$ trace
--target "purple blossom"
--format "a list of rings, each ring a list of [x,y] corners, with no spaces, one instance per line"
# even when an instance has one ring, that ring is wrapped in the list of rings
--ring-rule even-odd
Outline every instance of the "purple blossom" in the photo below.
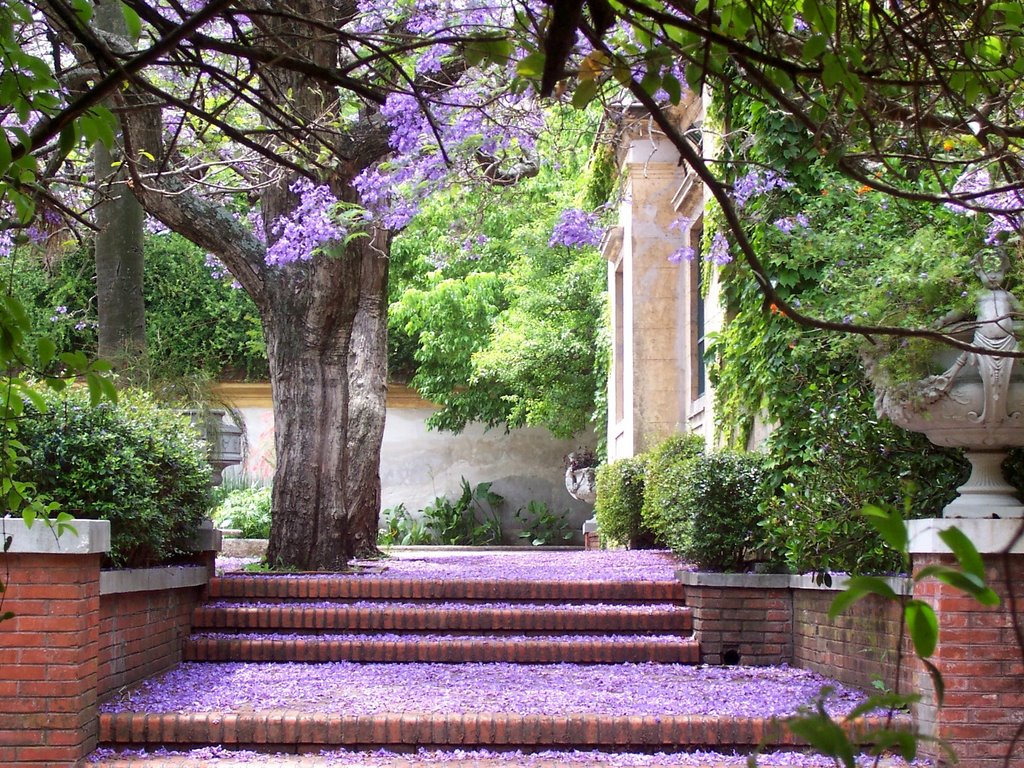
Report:
[[[280,266],[297,261],[308,260],[326,247],[344,239],[349,232],[337,223],[336,210],[339,202],[326,184],[316,185],[310,180],[303,178],[291,185],[290,190],[299,197],[299,205],[288,214],[280,217],[273,223],[271,234],[277,237],[267,250],[266,259],[267,264]]]
[[[668,260],[670,263],[677,264],[683,261],[691,262],[696,258],[696,252],[694,248],[690,246],[683,246],[669,255]]]
[[[797,228],[808,229],[810,224],[808,217],[803,213],[799,213],[794,216],[780,218],[773,223],[777,229],[785,234],[791,234]]]
[[[733,196],[737,208],[743,209],[751,198],[768,193],[773,190],[784,190],[790,188],[794,185],[776,171],[770,169],[762,172],[755,170],[749,172],[737,180],[733,186]]]
[[[668,229],[670,231],[674,231],[683,232],[689,229],[692,223],[691,218],[683,216],[675,219],[669,224]]]
[[[368,715],[398,711],[444,714],[475,712],[550,715],[593,714],[615,716],[675,716],[680,715],[786,717],[815,700],[826,686],[832,690],[824,705],[833,714],[842,716],[862,701],[865,694],[807,670],[787,667],[725,667],[653,663],[604,665],[596,686],[593,666],[572,664],[528,665],[501,663],[440,664],[418,663],[202,663],[185,663],[100,707],[106,712],[230,712],[293,709],[329,714]]]
[[[554,228],[549,243],[550,247],[564,246],[569,248],[578,247],[596,246],[600,244],[603,232],[597,214],[587,212],[575,208],[565,210]]]
[[[722,266],[731,262],[732,257],[729,251],[729,244],[727,239],[723,232],[718,231],[714,233],[707,257],[707,259],[717,266]]]

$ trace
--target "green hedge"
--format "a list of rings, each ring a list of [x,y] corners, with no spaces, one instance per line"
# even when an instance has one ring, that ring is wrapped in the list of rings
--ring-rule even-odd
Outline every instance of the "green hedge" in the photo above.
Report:
[[[667,545],[669,540],[671,524],[663,511],[675,505],[682,480],[678,477],[683,466],[692,458],[704,452],[704,439],[697,434],[688,433],[669,437],[645,455],[646,470],[644,496],[641,515],[643,524],[660,544]]]
[[[760,548],[759,505],[765,493],[765,474],[761,466],[763,459],[759,454],[723,453],[710,453],[695,456],[674,466],[672,477],[677,486],[674,498],[666,503],[662,510],[666,528],[666,542],[677,555],[703,569],[727,571],[743,570],[750,560],[754,550]]]
[[[75,388],[61,393],[44,393],[48,407],[45,413],[29,407],[18,427],[17,439],[24,444],[29,461],[21,479],[36,483],[37,490],[77,518],[110,520],[112,545],[106,564],[116,567],[142,567],[172,561],[189,553],[196,530],[210,509],[210,468],[206,461],[206,445],[189,425],[188,418],[178,412],[158,407],[148,394],[133,390],[121,391],[117,405],[107,402],[91,407],[87,391]]]
[[[621,459],[599,468],[596,475],[597,498],[595,512],[600,532],[609,542],[624,545],[630,548],[640,548],[653,545],[653,538],[642,525],[641,514],[644,496],[645,462],[639,457]]]

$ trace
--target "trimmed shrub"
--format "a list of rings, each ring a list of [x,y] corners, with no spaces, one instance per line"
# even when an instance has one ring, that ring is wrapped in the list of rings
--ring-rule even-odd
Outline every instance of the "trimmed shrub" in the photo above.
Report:
[[[646,455],[646,471],[643,504],[641,514],[642,524],[654,537],[658,543],[667,544],[671,526],[663,511],[676,503],[680,481],[678,475],[680,466],[704,452],[705,446],[703,438],[693,433],[675,435],[664,440]]]
[[[761,455],[745,453],[714,453],[699,455],[673,465],[666,481],[675,484],[674,498],[667,501],[662,511],[666,527],[666,542],[677,555],[703,569],[729,571],[742,569],[751,550],[759,542],[758,509],[765,491],[764,474]]]
[[[272,486],[251,486],[253,487],[235,489],[228,492],[221,502],[213,511],[212,518],[220,529],[239,529],[243,538],[252,539],[268,539],[271,525]]]
[[[17,436],[30,460],[21,479],[34,482],[39,491],[76,518],[110,520],[112,545],[106,564],[116,567],[141,567],[172,561],[191,552],[191,543],[210,506],[210,468],[206,461],[207,447],[192,428],[186,415],[156,406],[147,393],[130,390],[119,392],[119,402],[90,406],[88,392],[74,387],[61,393],[45,392],[47,412],[26,407],[25,416],[19,423]]]
[[[642,525],[641,514],[644,497],[645,462],[641,456],[621,459],[600,467],[596,474],[596,487],[597,495],[595,514],[601,534],[613,543],[624,545],[632,549],[650,547],[654,540]]]

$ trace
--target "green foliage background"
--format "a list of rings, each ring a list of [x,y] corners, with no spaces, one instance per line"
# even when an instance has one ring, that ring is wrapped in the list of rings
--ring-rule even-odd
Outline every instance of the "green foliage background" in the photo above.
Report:
[[[541,426],[566,439],[604,418],[600,411],[608,363],[604,334],[606,268],[596,248],[549,247],[548,241],[562,211],[572,206],[594,211],[610,199],[614,182],[614,161],[608,148],[594,144],[593,119],[588,116],[561,115],[551,139],[541,146],[538,174],[511,187],[481,186],[455,188],[431,199],[413,222],[392,244],[391,373],[406,373],[420,394],[443,407],[430,419],[433,427],[459,431],[472,421],[506,427]]]
[[[923,436],[899,429],[875,416],[873,386],[864,373],[861,355],[868,343],[863,338],[801,328],[766,303],[746,265],[735,261],[721,271],[723,295],[729,322],[710,344],[718,430],[729,445],[747,448],[757,418],[774,427],[762,448],[771,495],[761,505],[761,524],[770,556],[796,571],[892,571],[901,565],[858,512],[866,502],[902,505],[902,497],[910,493],[913,516],[935,516],[954,495],[952,489],[965,479],[966,463],[957,451],[932,446]],[[783,168],[793,187],[752,198],[743,211],[750,238],[785,300],[804,311],[841,322],[855,320],[908,326],[933,324],[947,313],[972,309],[976,282],[971,278],[970,255],[980,245],[972,222],[945,209],[882,197],[831,173],[800,129],[776,112],[743,98],[717,100],[713,118],[731,136],[753,136],[755,140],[726,142],[725,178],[734,181],[757,168]],[[905,379],[924,374],[933,348],[896,339],[885,342],[895,355],[886,374]],[[802,213],[808,222],[785,235],[775,223]],[[705,235],[714,235],[714,215]]]

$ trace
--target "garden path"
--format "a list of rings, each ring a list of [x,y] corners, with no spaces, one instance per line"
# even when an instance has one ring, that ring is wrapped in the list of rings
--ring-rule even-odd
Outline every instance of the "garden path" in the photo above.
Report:
[[[450,765],[501,768],[508,765],[646,767],[743,766],[747,759],[732,753],[766,745],[762,765],[829,765],[824,760],[782,751],[795,743],[780,722],[828,685],[835,689],[828,706],[838,713],[850,710],[864,694],[801,669],[701,666],[683,586],[673,577],[678,564],[665,552],[403,551],[388,560],[359,563],[354,574],[222,575],[211,584],[209,602],[197,610],[183,665],[104,705],[101,721],[101,748],[92,758],[98,768],[264,765],[377,767]],[[663,754],[678,748],[693,750],[686,754]]]

